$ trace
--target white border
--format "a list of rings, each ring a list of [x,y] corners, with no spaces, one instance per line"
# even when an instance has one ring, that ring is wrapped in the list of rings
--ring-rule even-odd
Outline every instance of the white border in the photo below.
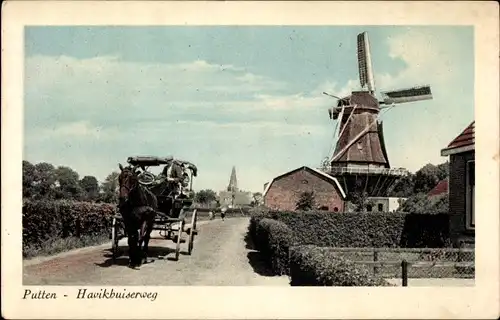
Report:
[[[23,319],[27,318],[46,319],[74,318],[82,319],[101,318],[118,319],[187,318],[228,319],[257,318],[353,318],[358,319],[375,318],[404,319],[497,318],[499,313],[499,218],[498,211],[499,155],[498,150],[499,88],[499,19],[498,5],[494,2],[472,1],[415,1],[363,2],[359,1],[319,2],[217,2],[77,1],[12,1],[2,3],[2,154],[2,311],[5,318]],[[474,25],[475,58],[476,154],[477,169],[476,180],[476,211],[483,213],[477,216],[476,251],[476,286],[471,288],[379,288],[197,287],[146,287],[159,292],[159,297],[154,303],[135,301],[88,301],[66,300],[48,301],[22,300],[21,219],[21,180],[23,96],[23,25],[56,25],[257,25]],[[79,287],[42,287],[46,290],[74,296]]]

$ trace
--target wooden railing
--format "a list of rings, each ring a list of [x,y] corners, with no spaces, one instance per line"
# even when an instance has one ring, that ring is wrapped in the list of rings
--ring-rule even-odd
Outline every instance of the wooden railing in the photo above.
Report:
[[[359,260],[358,257],[352,258],[348,258],[352,263],[368,266],[372,271],[374,275],[386,276],[390,274],[394,275],[394,272],[386,274],[380,272],[380,268],[389,267],[400,268],[403,286],[407,286],[409,270],[413,270],[425,268],[431,269],[439,274],[454,277],[471,277],[471,270],[473,271],[475,266],[474,259],[474,249],[466,248],[406,248],[346,248],[332,247],[330,251],[342,253],[348,253],[369,254],[371,260]],[[412,259],[410,257],[400,257],[406,254],[420,254]],[[387,260],[381,259],[384,255],[393,255]],[[436,276],[427,276],[430,278],[436,278]],[[394,254],[399,255],[399,257],[394,257]]]

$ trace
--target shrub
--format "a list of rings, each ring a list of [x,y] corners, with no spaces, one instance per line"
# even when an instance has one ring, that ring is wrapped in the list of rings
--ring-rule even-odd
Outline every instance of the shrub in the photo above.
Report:
[[[312,210],[315,206],[315,197],[314,192],[303,192],[300,196],[300,197],[296,204],[296,209],[299,210],[305,211]]]
[[[337,256],[327,248],[323,248],[315,246],[300,246],[291,248],[290,253],[290,276],[291,280],[290,284],[293,286],[392,286],[382,278],[371,275],[366,271],[359,268],[353,263],[347,260]]]
[[[23,217],[22,221],[23,229],[23,252],[29,249],[32,251],[42,246],[49,241],[71,237],[79,238],[84,236],[93,237],[98,237],[109,234],[111,227],[112,220],[111,218],[115,212],[115,206],[108,204],[102,204],[83,202],[65,201],[67,200],[53,201],[42,200],[38,201],[25,201],[23,204]]]
[[[260,221],[266,217],[266,213],[264,212],[258,211],[260,212],[253,212],[251,216],[249,225],[248,229],[248,233],[249,237],[255,246],[257,246],[257,237],[256,235],[257,227]]]
[[[254,213],[251,224],[263,218],[275,219],[284,223],[293,231],[298,242],[302,245],[314,245],[338,247],[429,247],[436,248],[445,247],[448,240],[449,215],[445,214],[411,214],[398,212],[384,213],[336,213],[314,212],[263,212]]]
[[[261,219],[255,226],[255,235],[254,243],[256,247],[262,254],[269,267],[270,267],[274,274],[279,275],[288,274],[288,257],[289,249],[294,243],[293,232],[284,223],[270,219]]]

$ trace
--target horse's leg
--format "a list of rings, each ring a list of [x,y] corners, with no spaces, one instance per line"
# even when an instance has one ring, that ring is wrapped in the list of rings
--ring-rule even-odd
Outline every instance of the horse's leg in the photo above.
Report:
[[[128,235],[129,257],[129,266],[133,268],[139,266],[140,266],[140,259],[138,259],[139,252],[138,241],[138,234],[137,229],[131,227],[128,231]]]
[[[154,216],[152,217],[148,217],[148,219],[144,221],[145,231],[144,236],[143,234],[144,244],[144,248],[143,246],[144,254],[144,258],[146,263],[147,263],[149,244],[154,223]]]
[[[145,218],[141,223],[140,236],[141,254],[141,258],[143,263],[147,263],[147,255],[149,238],[148,229],[148,220],[146,216]]]

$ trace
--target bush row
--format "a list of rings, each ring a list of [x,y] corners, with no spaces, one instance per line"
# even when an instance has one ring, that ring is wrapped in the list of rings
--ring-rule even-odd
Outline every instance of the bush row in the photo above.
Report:
[[[353,263],[336,255],[327,248],[322,248],[315,246],[299,246],[292,230],[284,223],[273,219],[252,217],[248,232],[256,249],[260,251],[267,264],[275,275],[290,275],[292,286],[374,286],[389,285],[386,281],[379,277],[374,276]]]
[[[77,202],[65,200],[53,201],[42,200],[36,201],[25,200],[23,204],[23,216],[22,220],[23,230],[23,252],[28,248],[38,248],[48,241],[54,239],[61,239],[69,237],[95,236],[96,237],[109,234],[112,222],[112,217],[115,212],[115,206],[101,203]]]
[[[370,274],[365,270],[358,268],[358,266],[348,260],[337,256],[327,248],[323,248],[315,246],[297,246],[290,249],[290,276],[291,280],[290,284],[293,286],[392,286],[388,282],[381,278]]]
[[[256,249],[260,251],[266,262],[275,275],[284,275],[288,274],[288,261],[289,249],[294,243],[293,233],[286,224],[272,219],[262,219],[255,227],[254,244]]]
[[[449,216],[445,214],[427,214],[389,213],[336,213],[314,212],[288,212],[263,211],[254,213],[251,219],[251,225],[264,218],[272,219],[283,222],[292,230],[297,241],[302,245],[313,245],[337,247],[386,247],[439,248],[446,247],[449,242]]]
[[[275,274],[288,274],[292,279],[292,285],[341,286],[358,286],[389,285],[383,279],[373,276],[367,269],[355,264],[331,251],[326,247],[426,247],[437,248],[447,246],[449,215],[440,214],[374,213],[340,213],[310,212],[293,212],[253,211],[247,235],[261,252]]]

